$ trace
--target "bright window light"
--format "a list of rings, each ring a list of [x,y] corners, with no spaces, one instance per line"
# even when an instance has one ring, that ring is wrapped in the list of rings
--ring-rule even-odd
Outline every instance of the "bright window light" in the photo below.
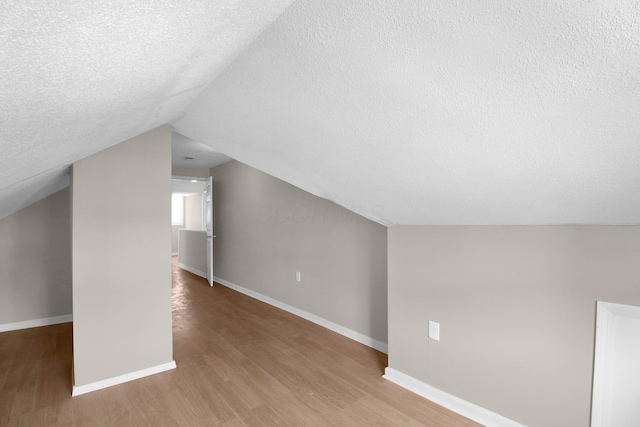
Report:
[[[172,195],[171,212],[172,221],[172,225],[184,225],[184,196],[180,195]]]

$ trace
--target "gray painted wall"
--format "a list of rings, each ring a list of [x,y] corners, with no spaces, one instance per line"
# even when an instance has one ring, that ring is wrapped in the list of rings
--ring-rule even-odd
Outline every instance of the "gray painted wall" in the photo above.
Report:
[[[74,369],[76,386],[83,385],[171,362],[173,358],[172,341],[170,205],[171,193],[171,127],[163,126],[79,161],[73,165],[72,180],[72,232],[74,339]]]
[[[319,198],[282,181],[236,161],[232,161],[212,169],[214,200],[214,275],[235,284],[252,290],[383,342],[387,343],[387,237],[386,228],[324,199]],[[295,271],[301,271],[302,283],[295,282]]]
[[[65,188],[5,218],[0,221],[0,325],[4,324],[72,314],[71,294],[71,259],[70,206],[69,189]]]
[[[194,274],[198,274],[205,277],[207,272],[206,231],[181,229],[180,232],[180,239],[178,262],[182,265],[192,269]]]
[[[596,300],[640,306],[640,227],[572,226],[396,226],[389,229],[389,366],[449,393],[531,427],[585,427],[589,425],[595,325]],[[441,340],[437,342],[428,339],[428,319],[441,323]]]
[[[205,178],[209,177],[209,169],[205,168],[192,168],[188,167],[172,166],[172,176],[191,177],[196,177]]]

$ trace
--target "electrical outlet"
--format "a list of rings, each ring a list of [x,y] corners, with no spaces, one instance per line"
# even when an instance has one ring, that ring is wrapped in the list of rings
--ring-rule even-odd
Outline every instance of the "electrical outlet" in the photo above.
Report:
[[[440,339],[440,324],[437,322],[429,320],[429,338],[439,342]]]
[[[300,271],[296,271],[296,282],[301,282],[301,273]]]

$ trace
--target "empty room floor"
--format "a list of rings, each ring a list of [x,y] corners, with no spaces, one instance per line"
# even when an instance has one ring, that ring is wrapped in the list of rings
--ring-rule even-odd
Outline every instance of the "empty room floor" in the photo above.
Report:
[[[370,426],[475,426],[479,425],[383,379],[382,375],[387,363],[386,355],[305,320],[220,285],[209,287],[204,279],[176,267],[174,256],[173,275],[173,329],[174,353],[177,369],[83,395],[71,398],[72,323],[1,333],[0,338],[0,425],[51,426]]]

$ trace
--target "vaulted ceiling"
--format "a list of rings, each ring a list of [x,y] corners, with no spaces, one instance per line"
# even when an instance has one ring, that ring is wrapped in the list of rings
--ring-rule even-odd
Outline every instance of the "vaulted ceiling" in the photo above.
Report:
[[[196,149],[225,154],[384,224],[640,224],[640,5],[636,0],[426,1],[349,0],[244,1],[147,1],[41,2],[21,0],[0,3],[0,218],[63,185],[69,163],[167,122]]]
[[[237,57],[289,4],[291,0],[191,0],[187,1],[127,0],[66,1],[2,0],[0,8],[0,218],[25,206],[39,196],[64,187],[69,165],[80,159],[173,120],[182,112],[197,94]]]

